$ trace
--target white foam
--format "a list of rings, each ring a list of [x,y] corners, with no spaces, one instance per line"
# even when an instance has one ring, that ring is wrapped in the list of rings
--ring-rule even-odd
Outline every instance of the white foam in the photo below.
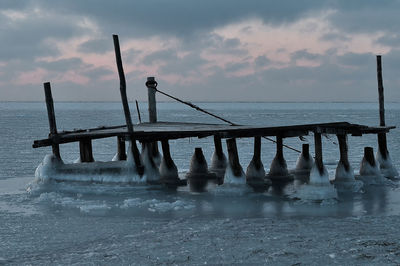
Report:
[[[399,176],[399,174],[396,168],[393,164],[390,156],[388,152],[387,157],[388,158],[384,159],[383,158],[379,150],[376,155],[376,160],[378,161],[381,172],[382,173],[384,177],[394,178]]]

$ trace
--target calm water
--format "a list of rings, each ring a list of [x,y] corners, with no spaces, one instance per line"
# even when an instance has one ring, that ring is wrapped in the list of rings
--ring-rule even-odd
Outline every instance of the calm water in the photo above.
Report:
[[[124,264],[240,263],[309,264],[331,263],[364,264],[400,263],[400,247],[396,240],[400,237],[398,229],[400,209],[400,194],[397,182],[389,182],[384,186],[366,189],[353,195],[349,199],[321,204],[291,200],[290,195],[297,188],[295,183],[281,191],[272,189],[261,195],[238,189],[211,188],[204,194],[193,194],[184,189],[174,193],[120,185],[61,183],[46,185],[32,184],[35,170],[46,154],[51,152],[49,148],[32,149],[33,140],[45,138],[49,132],[45,103],[0,103],[0,239],[0,264],[109,264],[113,263]],[[274,126],[279,125],[342,121],[376,126],[379,122],[378,107],[376,103],[196,103],[204,108],[236,123]],[[125,124],[121,103],[55,103],[58,130]],[[212,138],[194,139],[170,141],[172,156],[179,170],[183,172],[189,168],[189,161],[195,147],[202,147],[206,158],[211,158],[213,147]],[[176,103],[158,103],[158,121],[218,122],[219,121]],[[376,135],[360,137],[349,137],[349,161],[357,174],[364,146],[377,147]],[[339,157],[339,150],[335,136],[323,139],[324,161],[332,179]],[[94,160],[110,161],[116,151],[116,139],[93,141]],[[388,145],[394,165],[400,170],[400,135],[397,128],[388,135]],[[240,162],[245,169],[252,157],[252,139],[238,139]],[[386,125],[400,126],[400,103],[386,103]],[[61,154],[64,162],[72,162],[80,156],[77,143],[61,145]],[[275,153],[275,144],[262,140],[262,160],[267,171]],[[289,168],[294,168],[298,154],[289,150],[283,150]],[[303,142],[297,138],[285,139],[284,143],[299,149]],[[140,103],[142,119],[147,122],[147,103]],[[308,136],[305,141],[313,152],[313,136]],[[132,105],[133,117],[137,123],[137,116]],[[328,223],[330,230],[325,230]]]

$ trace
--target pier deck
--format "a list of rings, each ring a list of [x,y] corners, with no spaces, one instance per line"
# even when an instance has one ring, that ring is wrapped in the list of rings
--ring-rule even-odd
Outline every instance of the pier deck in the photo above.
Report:
[[[373,134],[386,133],[395,127],[389,127],[385,126],[373,127],[345,122],[324,123],[310,124],[267,127],[269,126],[255,126],[235,125],[235,126],[219,124],[189,123],[173,122],[158,122],[154,123],[143,123],[134,125],[134,131],[130,134],[126,126],[101,127],[89,129],[82,129],[71,131],[65,131],[54,134],[50,134],[48,139],[35,140],[33,144],[34,148],[49,146],[53,144],[59,144],[91,139],[96,139],[112,137],[122,137],[128,140],[133,137],[136,140],[145,142],[184,138],[195,137],[201,138],[215,135],[221,138],[237,138],[263,136],[295,137],[308,135],[310,132],[326,134],[348,134],[356,136],[360,136],[364,134]]]

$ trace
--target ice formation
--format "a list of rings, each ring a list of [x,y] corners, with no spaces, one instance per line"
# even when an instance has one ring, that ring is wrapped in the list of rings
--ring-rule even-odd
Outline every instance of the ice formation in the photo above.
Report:
[[[246,181],[245,174],[242,169],[241,171],[241,175],[239,176],[235,176],[232,169],[230,165],[229,164],[226,168],[225,174],[224,177],[224,184],[229,184],[242,185],[246,184]]]
[[[384,178],[379,168],[379,166],[373,157],[374,165],[370,165],[372,164],[367,160],[365,156],[364,156],[361,162],[359,174],[361,174],[356,178],[360,180],[365,184],[363,185],[380,185],[384,183]]]
[[[340,192],[358,192],[364,184],[362,182],[355,179],[354,172],[351,166],[349,164],[347,169],[342,161],[339,161],[335,174],[335,178],[333,182],[336,189]]]
[[[337,192],[333,185],[331,184],[329,179],[329,175],[325,167],[323,168],[323,172],[321,175],[316,164],[314,164],[310,172],[310,179],[309,183],[301,186],[295,193],[295,197],[305,200],[322,201],[324,200],[335,199],[337,198]]]
[[[385,160],[379,150],[376,155],[376,159],[378,162],[379,163],[381,172],[384,177],[392,178],[399,177],[399,174],[396,168],[393,164],[390,156],[388,152]]]
[[[222,177],[224,176],[227,165],[227,159],[225,155],[223,153],[221,158],[219,158],[219,157],[215,151],[214,151],[213,155],[212,155],[210,168],[209,170],[214,173],[218,176]]]

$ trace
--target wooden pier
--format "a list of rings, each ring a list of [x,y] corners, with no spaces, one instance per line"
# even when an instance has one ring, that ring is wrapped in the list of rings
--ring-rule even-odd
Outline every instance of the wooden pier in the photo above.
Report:
[[[283,156],[284,138],[300,137],[313,134],[315,145],[315,165],[322,176],[324,171],[321,134],[335,134],[339,140],[340,162],[349,170],[347,136],[361,136],[365,134],[378,134],[379,149],[384,159],[388,156],[386,141],[386,134],[395,126],[386,126],[384,119],[382,74],[380,56],[377,57],[378,69],[378,79],[380,110],[380,126],[371,126],[340,122],[292,125],[284,126],[250,125],[238,125],[203,110],[200,110],[229,124],[165,122],[157,121],[156,95],[157,89],[157,83],[153,77],[148,78],[146,84],[148,90],[149,110],[150,121],[137,124],[132,123],[130,112],[127,100],[125,77],[123,71],[118,36],[114,36],[116,59],[120,81],[120,89],[126,122],[126,125],[93,128],[68,131],[57,131],[56,121],[50,83],[44,83],[45,96],[48,113],[50,132],[47,138],[34,141],[33,148],[51,146],[55,157],[61,159],[59,145],[74,142],[79,142],[80,154],[80,163],[90,163],[94,161],[92,151],[92,140],[115,137],[117,141],[117,160],[122,161],[127,159],[125,141],[131,141],[130,147],[137,173],[142,176],[146,170],[142,163],[137,145],[137,141],[148,149],[146,154],[151,158],[159,155],[157,141],[162,142],[163,160],[158,164],[151,164],[156,168],[160,167],[161,179],[166,184],[186,184],[179,180],[176,167],[170,155],[168,141],[173,139],[213,137],[216,151],[216,160],[221,160],[223,167],[227,165],[232,168],[234,176],[239,176],[244,172],[239,162],[235,139],[240,138],[255,138],[253,163],[257,169],[263,166],[260,160],[261,137],[274,141],[276,145],[276,155],[273,163],[278,164],[277,172],[271,173],[271,180],[288,173],[286,163]],[[204,161],[201,149],[197,149],[192,160],[200,164]],[[222,152],[221,139],[226,139],[229,156],[228,161]],[[247,178],[265,186],[264,177],[257,181],[257,177],[252,176]],[[225,173],[224,169],[218,169],[214,171],[210,169],[210,176],[215,176],[215,173]],[[194,105],[172,97],[196,109],[202,109]],[[220,176],[217,183],[222,184]],[[208,173],[207,168],[201,171]],[[308,157],[308,145],[307,145],[306,153]],[[199,176],[197,172],[191,176]],[[271,170],[275,167],[271,164]]]

